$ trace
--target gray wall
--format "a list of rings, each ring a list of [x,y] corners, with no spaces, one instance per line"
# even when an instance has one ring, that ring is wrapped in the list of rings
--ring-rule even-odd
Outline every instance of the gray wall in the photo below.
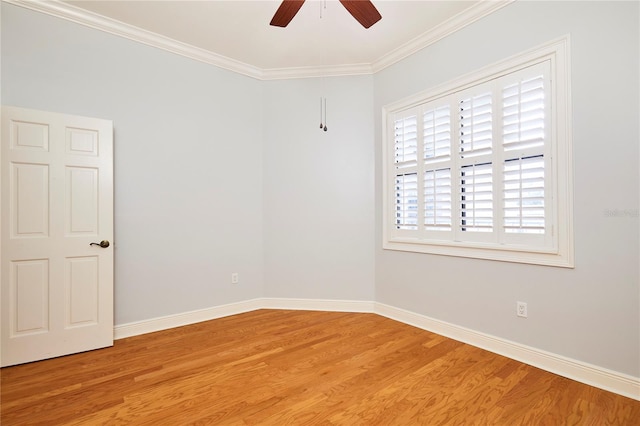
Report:
[[[261,297],[263,290],[262,245],[262,87],[259,81],[63,20],[2,3],[2,104],[110,119],[115,123],[115,322],[121,324]],[[231,272],[239,272],[239,285],[230,285]]]
[[[36,12],[2,3],[2,104],[112,119],[115,129],[116,325],[261,297],[372,301],[374,290],[373,241],[374,211],[373,76],[262,82]],[[329,132],[319,131],[319,95],[328,97]],[[230,285],[230,273],[239,272],[240,284]]]
[[[381,250],[381,198],[377,197],[376,242],[376,300],[444,321],[635,376],[640,376],[639,245],[639,128],[639,11],[637,2],[516,2],[375,75],[375,94],[377,162],[381,159],[381,107],[387,104],[567,34],[571,35],[574,180],[575,269],[567,269]],[[528,319],[516,318],[515,301],[528,302]],[[375,182],[380,189],[382,176],[379,168]],[[606,211],[622,212],[611,217]]]
[[[360,76],[319,80],[307,79],[265,82],[264,111],[264,175],[265,285],[267,297],[373,301],[374,297],[374,201],[373,76]],[[320,95],[327,98],[328,132],[320,131]]]

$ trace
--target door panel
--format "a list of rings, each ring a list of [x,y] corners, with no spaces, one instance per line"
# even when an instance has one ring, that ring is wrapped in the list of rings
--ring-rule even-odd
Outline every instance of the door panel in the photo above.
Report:
[[[49,150],[49,129],[47,123],[39,123],[25,122],[17,120],[13,120],[11,123],[10,144],[12,150],[21,149],[48,152]]]
[[[2,107],[2,147],[0,159],[0,185],[2,189],[0,229],[1,287],[0,316],[2,320],[0,327],[1,338],[0,365],[6,366],[113,345],[113,244],[105,248],[90,243],[113,239],[113,193],[112,122],[104,120],[10,107]]]
[[[12,219],[11,233],[14,238],[27,237],[44,237],[48,236],[49,214],[49,165],[36,164],[12,163],[11,168],[12,175],[11,198],[11,213]]]
[[[47,332],[49,320],[48,309],[49,273],[48,260],[44,259],[36,259],[38,260],[16,261],[11,263],[10,293],[13,299],[12,303],[15,314],[11,317],[16,319],[12,320],[11,337],[36,333]]]
[[[65,277],[68,306],[67,327],[74,327],[91,325],[95,325],[98,320],[98,290],[99,286],[98,271],[99,259],[95,256],[66,258],[66,272]]]
[[[80,235],[82,234],[96,236],[98,235],[98,175],[99,171],[97,168],[75,167],[66,167],[66,191],[67,206],[68,210],[66,214],[66,230],[68,235]]]
[[[98,148],[99,134],[97,131],[93,130],[70,128],[68,127],[66,131],[67,152],[78,155],[85,155],[94,157],[98,155]]]

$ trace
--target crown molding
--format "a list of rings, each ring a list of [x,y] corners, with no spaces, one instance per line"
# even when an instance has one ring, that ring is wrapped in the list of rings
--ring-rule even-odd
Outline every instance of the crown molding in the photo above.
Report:
[[[67,20],[95,29],[154,47],[192,59],[209,64],[257,79],[262,79],[262,70],[251,65],[160,35],[86,10],[57,0],[1,0],[4,2]]]
[[[100,15],[58,0],[0,0],[7,3],[67,20],[95,29],[138,42],[250,77],[260,80],[275,80],[301,78],[326,77],[373,74],[400,61],[416,52],[515,1],[516,0],[485,0],[477,3],[434,28],[426,32],[369,64],[350,64],[321,67],[300,67],[269,69],[264,69],[200,48]]]
[[[356,75],[369,75],[373,74],[372,68],[370,64],[347,64],[343,65],[339,65],[315,67],[298,67],[292,68],[264,69],[262,72],[262,80],[277,80],[302,78],[325,77],[330,77]]]
[[[461,12],[430,30],[413,39],[401,46],[388,53],[372,63],[372,69],[373,73],[379,72],[385,68],[394,64],[424,48],[433,44],[449,35],[506,6],[517,0],[485,0],[477,3]]]

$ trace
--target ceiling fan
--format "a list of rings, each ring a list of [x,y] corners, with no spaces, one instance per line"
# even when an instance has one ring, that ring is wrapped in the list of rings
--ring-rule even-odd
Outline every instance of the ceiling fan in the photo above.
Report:
[[[381,19],[381,15],[370,0],[340,0],[340,2],[355,19],[365,28],[370,27]],[[270,23],[271,26],[286,27],[297,13],[302,6],[305,0],[283,0],[281,4],[275,13]]]

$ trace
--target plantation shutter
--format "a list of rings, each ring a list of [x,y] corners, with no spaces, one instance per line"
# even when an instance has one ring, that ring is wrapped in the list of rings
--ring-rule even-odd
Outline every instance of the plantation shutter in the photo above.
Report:
[[[451,171],[448,167],[447,169],[434,170],[426,171],[424,177],[425,221],[425,230],[447,231],[451,230],[452,207],[451,200]]]
[[[543,155],[531,157],[505,160],[503,172],[504,192],[503,190],[504,200],[503,211],[505,233],[519,233],[542,234],[545,230],[544,170],[544,160]]]
[[[403,116],[396,118],[394,122],[394,153],[395,158],[394,201],[395,210],[394,219],[395,228],[399,230],[418,230],[418,178],[417,172],[418,150],[418,117],[416,113],[408,112]]]
[[[459,189],[458,198],[458,230],[464,233],[475,232],[489,233],[493,231],[494,202],[493,191],[493,103],[491,86],[487,84],[481,87],[474,88],[472,92],[460,94],[459,106],[458,159],[459,163],[458,184]],[[458,237],[463,240],[474,239],[470,236]]]
[[[449,161],[451,156],[451,114],[449,104],[432,109],[428,109],[423,112],[423,119],[424,157],[425,163],[429,164],[437,162]]]
[[[459,149],[461,158],[468,158],[492,153],[492,93],[490,91],[477,95],[460,100],[460,114],[459,121],[460,131],[459,135],[460,139],[460,147]]]
[[[461,167],[460,176],[460,215],[459,220],[461,231],[490,232],[493,230],[493,182],[492,163],[485,163],[483,164],[475,164]]]
[[[423,155],[424,167],[424,223],[426,231],[451,231],[452,207],[451,199],[452,195],[451,174],[451,107],[447,104],[432,108],[427,107],[423,113],[423,143],[424,151]]]
[[[506,152],[542,147],[545,142],[545,104],[544,75],[537,76],[505,87],[502,92],[503,112],[503,147]]]
[[[563,266],[573,266],[571,185],[570,100],[568,85],[567,40],[563,39],[491,66],[472,74],[383,107],[384,178],[383,217],[383,248],[396,250]]]
[[[395,221],[397,229],[416,230],[418,222],[418,185],[416,172],[411,174],[397,175],[395,181],[395,194],[396,212]]]
[[[545,236],[547,217],[546,166],[548,159],[545,155],[546,148],[549,143],[548,138],[547,119],[548,65],[539,65],[510,76],[503,86],[501,93],[502,109],[502,140],[503,154],[502,177],[503,184],[502,193],[502,225],[505,235],[512,239],[518,236]]]
[[[395,122],[395,139],[394,143],[395,149],[395,162],[398,169],[415,166],[417,161],[417,115],[412,115],[407,117],[398,119]]]

